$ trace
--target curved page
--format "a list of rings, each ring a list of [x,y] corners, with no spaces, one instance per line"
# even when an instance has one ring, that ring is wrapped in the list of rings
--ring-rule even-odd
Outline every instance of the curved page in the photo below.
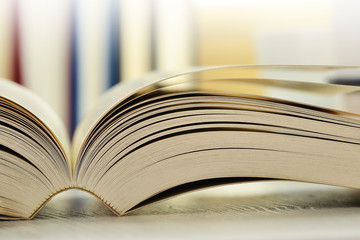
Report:
[[[348,96],[357,96],[360,87],[326,84],[329,79],[341,77],[345,69],[329,66],[232,66],[234,67],[208,69],[156,80],[153,78],[119,86],[110,91],[93,111],[84,120],[75,135],[73,147],[74,180],[79,188],[92,192],[119,214],[123,214],[179,186],[187,185],[192,190],[191,183],[212,179],[237,178],[270,178],[312,182],[353,187],[360,187],[356,171],[359,166],[360,123],[358,114],[349,112]],[[348,70],[355,71],[357,67],[349,67]]]

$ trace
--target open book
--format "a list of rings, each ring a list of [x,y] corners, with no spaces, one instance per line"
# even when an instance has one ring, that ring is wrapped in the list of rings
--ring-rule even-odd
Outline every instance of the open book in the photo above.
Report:
[[[77,129],[71,143],[63,125],[48,106],[28,90],[6,80],[0,82],[0,217],[9,219],[32,218],[51,197],[64,190],[75,188],[90,192],[101,200],[116,213],[121,215],[146,204],[186,191],[222,183],[253,179],[284,179],[360,188],[360,114],[348,112],[346,100],[350,96],[354,97],[360,91],[359,87],[320,83],[327,78],[336,77],[340,69],[336,67],[272,66],[238,66],[195,71],[170,77],[148,77],[117,86],[109,91],[85,117]]]

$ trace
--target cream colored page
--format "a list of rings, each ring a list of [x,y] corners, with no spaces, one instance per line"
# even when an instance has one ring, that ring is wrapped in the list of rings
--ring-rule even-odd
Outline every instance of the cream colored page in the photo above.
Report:
[[[169,90],[179,90],[180,88],[186,91],[214,91],[231,92],[245,94],[254,94],[249,86],[253,86],[261,87],[263,91],[257,91],[254,95],[277,98],[289,101],[294,101],[293,97],[288,95],[283,97],[273,93],[272,89],[276,88],[299,93],[309,93],[320,96],[324,99],[330,99],[336,96],[342,97],[347,94],[352,92],[359,91],[360,87],[345,86],[316,83],[317,79],[312,79],[312,83],[307,83],[296,81],[275,80],[263,78],[261,76],[264,70],[293,71],[295,75],[297,71],[310,72],[317,72],[325,76],[343,68],[357,69],[360,67],[352,66],[346,66],[342,67],[332,66],[276,65],[244,65],[240,66],[235,66],[204,68],[198,68],[194,71],[183,74],[173,75],[162,75],[154,73],[135,81],[120,84],[106,93],[84,119],[76,130],[73,140],[72,151],[72,166],[74,167],[81,147],[86,138],[98,121],[117,104],[120,103],[129,96],[146,88],[155,83],[157,88],[172,86],[166,88]],[[227,88],[219,89],[217,81],[223,81],[226,79],[233,79],[239,79],[235,84],[227,83],[223,85]],[[347,110],[340,106],[332,106],[334,109],[342,111]],[[301,103],[306,104],[317,105],[311,102],[307,102],[305,98]],[[254,78],[252,72],[257,72],[259,77]],[[318,104],[319,107],[328,107],[330,106]],[[206,85],[202,84],[203,81],[210,81]],[[240,92],[238,86],[242,89],[247,91]],[[318,82],[323,82],[320,78]]]
[[[70,141],[65,126],[55,112],[41,99],[36,95],[29,90],[14,83],[4,79],[0,79],[0,98],[4,98],[9,100],[19,105],[24,108],[31,113],[37,118],[54,134],[60,145],[63,149],[67,157],[71,156],[70,155]]]
[[[157,82],[159,79],[169,77],[157,73],[153,73],[135,81],[132,81],[120,84],[114,87],[101,97],[101,99],[96,103],[94,108],[90,111],[76,129],[73,139],[72,146],[72,166],[74,166],[76,160],[80,150],[81,146],[88,134],[91,130],[101,118],[103,116],[115,105],[125,99],[132,94],[153,83]]]

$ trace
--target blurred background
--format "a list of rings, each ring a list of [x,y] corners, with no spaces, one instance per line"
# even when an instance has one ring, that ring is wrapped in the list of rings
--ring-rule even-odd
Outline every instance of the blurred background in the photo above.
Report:
[[[6,78],[26,86],[46,100],[64,121],[71,133],[84,114],[93,104],[103,91],[120,82],[130,81],[150,71],[157,70],[171,72],[183,71],[193,66],[248,64],[313,64],[360,65],[360,1],[352,0],[203,0],[6,0],[0,0],[0,78]]]

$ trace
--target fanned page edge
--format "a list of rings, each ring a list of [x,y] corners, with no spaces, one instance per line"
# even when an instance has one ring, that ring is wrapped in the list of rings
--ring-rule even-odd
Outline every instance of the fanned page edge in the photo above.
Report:
[[[84,136],[83,136],[85,140],[88,134],[97,123],[98,123],[98,121],[102,119],[104,115],[106,115],[114,106],[115,105],[119,103],[128,97],[139,92],[140,92],[147,87],[151,87],[153,86],[155,87],[163,81],[181,76],[185,76],[188,74],[194,74],[199,73],[199,71],[195,71],[189,73],[181,74],[170,77],[164,78],[159,80],[149,79],[152,81],[148,82],[139,82],[133,86],[135,90],[136,91],[127,92],[124,96],[120,97],[117,101],[111,104],[110,105],[108,101],[110,108],[103,108],[103,113],[98,115],[96,119],[92,119],[93,123],[90,129],[88,129],[88,133],[84,132],[83,131]],[[343,93],[350,92],[354,90],[359,90],[360,88],[356,87],[346,86],[338,86],[339,92],[339,93]],[[311,66],[309,67],[314,68],[315,70],[334,69],[336,70],[339,69],[344,67],[328,66]],[[103,198],[97,196],[97,198],[98,198],[104,202],[112,211],[119,215],[122,215],[127,213],[127,211],[119,213],[106,203],[106,201],[102,199]],[[309,87],[312,84],[314,85],[319,84],[318,87],[324,85],[323,83],[314,83],[309,83]],[[96,197],[96,193],[81,188],[77,188],[77,189],[81,189],[91,193]],[[223,69],[223,67],[218,67],[220,68],[216,68],[206,69],[208,70],[212,70]],[[276,67],[288,67],[292,68],[297,66],[273,66]],[[245,68],[248,67],[264,67],[262,66],[241,66]],[[355,67],[350,66],[349,68],[360,68],[353,66]],[[239,66],[234,66],[230,68],[236,68]],[[299,66],[305,68],[310,66],[301,66]],[[323,108],[325,109],[326,107],[319,106],[321,107],[319,108]],[[335,91],[335,88],[329,88]],[[310,105],[309,103],[309,106],[316,106],[314,105]],[[336,110],[340,112],[342,111],[340,110]],[[81,146],[77,146],[80,148],[81,150]],[[285,179],[288,180],[293,180],[291,179]],[[354,114],[355,115],[359,116],[360,115]],[[268,67],[272,67],[270,66],[265,66]],[[278,81],[282,81],[284,80],[280,80]],[[78,152],[75,153],[78,154]],[[202,72],[201,70],[200,73]],[[329,86],[331,85],[330,83]]]
[[[59,144],[65,155],[69,163],[70,153],[70,139],[63,123],[53,109],[49,106],[37,95],[32,92],[28,89],[17,84],[9,80],[0,78],[0,97],[12,102],[21,108],[29,113],[41,123],[55,138]],[[18,96],[20,92],[22,96]],[[44,112],[48,113],[50,114],[44,114]]]
[[[193,67],[193,69],[186,72],[180,72],[176,74],[160,72],[153,72],[133,81],[126,82],[125,84],[122,83],[115,86],[102,96],[95,106],[80,123],[75,130],[71,145],[71,162],[73,172],[81,148],[85,140],[93,129],[99,122],[113,107],[134,94],[140,92],[148,87],[154,86],[162,83],[168,80],[189,76],[192,74],[201,74],[206,72],[227,70],[230,72],[234,70],[242,71],[251,70],[255,71],[270,70],[300,70],[302,69],[314,71],[319,71],[342,70],[347,69],[360,70],[360,66],[348,65],[344,65],[340,66],[336,65],[259,65],[253,64],[255,65],[235,65],[204,67]],[[318,83],[322,84],[322,82],[312,81],[308,83]],[[231,73],[227,75],[232,75],[235,73]],[[343,86],[347,88],[351,86]],[[344,109],[336,109],[340,111]]]
[[[76,128],[71,143],[71,153],[70,162],[73,176],[76,167],[80,152],[83,147],[85,141],[98,123],[117,105],[124,101],[126,99],[150,87],[160,85],[169,81],[177,80],[183,78],[196,74],[200,74],[219,71],[229,71],[225,74],[234,77],[234,71],[245,71],[249,70],[253,71],[274,70],[290,70],[294,71],[298,70],[321,71],[325,72],[333,70],[342,70],[347,69],[356,70],[360,70],[360,66],[344,65],[345,66],[327,65],[229,65],[227,66],[195,67],[191,70],[174,74],[159,72],[152,72],[136,80],[116,85],[104,94],[99,100],[93,109],[87,114]],[[339,88],[343,88],[342,92],[352,92],[348,89],[357,88],[352,86],[337,85]],[[322,81],[314,81],[307,82],[305,83],[314,84],[324,84]],[[249,76],[245,76],[245,78],[256,79],[253,77]],[[346,111],[343,109],[334,109],[340,111]],[[284,82],[289,81],[285,79],[282,79]],[[326,85],[334,85],[336,84],[325,84]],[[299,81],[293,81],[299,83]]]

